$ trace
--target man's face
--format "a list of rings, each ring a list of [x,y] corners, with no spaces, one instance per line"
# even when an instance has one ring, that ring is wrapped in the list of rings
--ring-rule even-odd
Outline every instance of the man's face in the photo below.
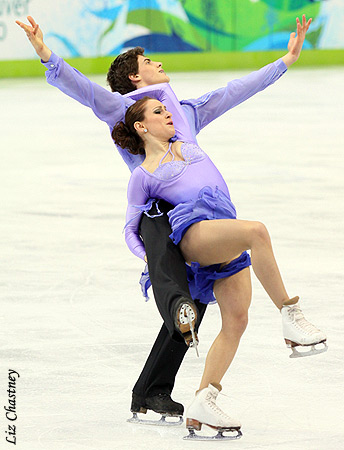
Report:
[[[131,80],[136,83],[137,88],[156,84],[169,82],[170,78],[166,74],[162,68],[162,63],[153,61],[145,56],[138,55],[138,74],[135,75],[136,79]]]

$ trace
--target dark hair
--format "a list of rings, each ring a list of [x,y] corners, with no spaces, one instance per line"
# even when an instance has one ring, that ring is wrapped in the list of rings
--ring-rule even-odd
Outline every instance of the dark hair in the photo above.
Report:
[[[137,74],[139,70],[138,67],[138,56],[144,54],[144,49],[141,47],[136,47],[116,57],[116,58],[112,63],[108,71],[107,76],[107,81],[113,93],[114,91],[118,92],[123,95],[136,89],[135,85],[131,81],[128,75]]]
[[[112,131],[112,137],[116,145],[120,146],[121,148],[126,149],[131,153],[135,155],[139,154],[144,156],[145,152],[144,143],[142,139],[137,132],[134,127],[134,123],[138,121],[140,122],[144,120],[145,105],[147,101],[152,98],[146,96],[141,99],[137,101],[127,109],[124,122],[117,122]]]

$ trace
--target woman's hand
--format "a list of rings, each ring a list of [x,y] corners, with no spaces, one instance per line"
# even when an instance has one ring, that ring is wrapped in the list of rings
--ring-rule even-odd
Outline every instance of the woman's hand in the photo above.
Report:
[[[311,17],[306,23],[306,18],[304,14],[302,17],[302,25],[300,22],[299,17],[296,18],[297,28],[297,32],[291,33],[290,38],[288,45],[288,53],[282,59],[288,67],[292,64],[297,61],[300,55],[305,38],[307,32],[312,21]]]
[[[26,17],[31,25],[27,25],[22,22],[17,20],[16,22],[25,32],[29,40],[36,51],[37,55],[45,62],[49,61],[51,54],[51,50],[44,44],[43,39],[43,34],[39,26],[31,16]]]

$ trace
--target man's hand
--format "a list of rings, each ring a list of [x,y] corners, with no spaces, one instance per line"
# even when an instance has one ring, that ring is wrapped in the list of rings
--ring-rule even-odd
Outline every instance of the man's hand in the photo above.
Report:
[[[291,33],[290,38],[288,45],[288,52],[282,59],[288,67],[292,64],[297,61],[300,55],[304,40],[305,40],[305,36],[307,32],[312,21],[311,17],[306,23],[306,18],[304,14],[302,17],[302,25],[300,22],[299,18],[296,18],[297,28],[297,32]]]
[[[44,44],[43,39],[43,34],[39,26],[31,16],[26,17],[31,25],[31,26],[17,20],[16,22],[25,32],[29,40],[36,51],[37,55],[44,61],[42,62],[47,62],[50,58],[51,54],[51,50]]]

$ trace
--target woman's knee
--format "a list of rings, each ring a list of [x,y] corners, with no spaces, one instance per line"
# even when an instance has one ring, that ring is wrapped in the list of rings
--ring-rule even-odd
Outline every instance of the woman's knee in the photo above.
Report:
[[[234,326],[238,334],[242,335],[246,329],[248,324],[248,313],[247,311],[243,311],[235,316],[234,318],[234,322],[233,326]]]
[[[252,242],[253,244],[259,242],[270,242],[270,236],[268,231],[265,225],[262,223],[258,221],[253,221],[255,222],[251,222],[251,236]]]
[[[224,332],[230,335],[234,335],[233,334],[241,336],[247,328],[248,322],[248,310],[237,309],[239,310],[234,310],[224,318],[222,328]]]

